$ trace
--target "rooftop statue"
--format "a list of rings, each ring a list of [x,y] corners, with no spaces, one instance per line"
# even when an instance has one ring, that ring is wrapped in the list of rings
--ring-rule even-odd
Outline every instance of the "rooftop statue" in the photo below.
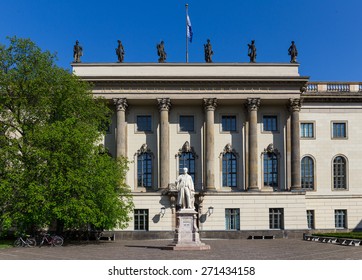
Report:
[[[80,59],[83,54],[83,50],[81,46],[79,45],[79,41],[77,40],[75,46],[74,44],[73,52],[73,56],[74,58],[73,62],[76,63],[80,63],[81,61]]]
[[[158,44],[157,45],[157,53],[159,57],[158,62],[160,63],[164,63],[166,61],[167,55],[164,49],[164,41],[162,41]]]
[[[212,46],[209,39],[207,39],[207,44],[204,44],[204,50],[205,58],[205,62],[210,63],[212,63],[212,54],[213,56]]]
[[[252,39],[251,44],[248,44],[248,56],[250,57],[250,61],[251,63],[255,63],[256,61],[256,50],[255,41],[253,40]]]
[[[297,63],[297,57],[298,53],[294,40],[293,42],[292,40],[291,45],[288,50],[288,53],[291,57],[290,63]]]
[[[118,62],[121,63],[123,62],[124,58],[124,53],[125,55],[124,48],[121,41],[120,40],[116,41],[118,42],[118,45],[116,49],[116,54],[118,58]]]
[[[176,188],[178,191],[178,195],[177,204],[180,208],[185,209],[194,209],[194,185],[192,177],[187,173],[188,169],[187,168],[183,168],[183,174],[179,175],[179,176],[176,181]]]

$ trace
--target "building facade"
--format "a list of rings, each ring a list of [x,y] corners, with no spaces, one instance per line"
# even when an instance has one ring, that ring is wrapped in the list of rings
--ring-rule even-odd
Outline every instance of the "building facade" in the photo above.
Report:
[[[293,63],[186,63],[78,63],[72,65],[74,73],[83,79],[93,83],[93,95],[105,97],[113,111],[112,123],[103,141],[113,157],[124,156],[131,162],[126,181],[132,190],[135,206],[133,220],[123,232],[170,233],[175,229],[176,197],[174,183],[183,167],[187,167],[195,185],[195,207],[199,214],[199,228],[206,236],[229,235],[256,232],[280,233],[313,230],[351,230],[362,229],[362,186],[361,182],[362,160],[362,83],[309,83],[309,77],[299,75],[299,64]]]

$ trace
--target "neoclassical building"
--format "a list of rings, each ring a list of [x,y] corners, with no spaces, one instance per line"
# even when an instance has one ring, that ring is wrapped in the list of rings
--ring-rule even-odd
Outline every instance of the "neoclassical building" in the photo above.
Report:
[[[87,81],[93,82],[93,96],[103,96],[113,110],[112,123],[104,139],[104,143],[113,157],[125,156],[131,161],[126,183],[132,188],[135,206],[132,221],[123,233],[156,235],[160,236],[164,233],[172,233],[175,228],[176,194],[174,183],[183,167],[187,167],[195,185],[195,207],[199,214],[199,228],[204,236],[230,236],[262,234],[284,235],[311,230],[346,230],[362,229],[362,83],[309,82],[309,77],[299,75],[299,64],[291,63],[76,63],[72,65],[75,74]]]

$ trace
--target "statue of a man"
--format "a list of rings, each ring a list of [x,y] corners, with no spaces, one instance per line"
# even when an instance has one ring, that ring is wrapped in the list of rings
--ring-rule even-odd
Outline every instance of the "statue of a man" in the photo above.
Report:
[[[157,45],[157,53],[159,57],[158,62],[160,63],[164,63],[166,59],[167,55],[164,49],[164,41],[162,41],[158,44]]]
[[[121,63],[123,62],[124,58],[124,53],[125,55],[124,48],[121,41],[120,40],[116,41],[118,42],[118,45],[116,49],[116,54],[118,58],[118,62]]]
[[[294,40],[293,42],[292,40],[291,45],[288,50],[288,53],[291,57],[290,63],[297,63],[297,57],[298,53]]]
[[[252,39],[251,44],[248,44],[248,55],[250,58],[250,62],[255,63],[256,61],[256,50],[255,41],[253,40]]]
[[[181,207],[183,209],[187,208],[188,209],[194,209],[194,184],[191,176],[187,173],[188,169],[187,168],[183,168],[183,174],[179,175],[179,176],[176,181],[176,187],[178,191],[178,196],[177,205]]]
[[[77,63],[81,62],[80,59],[83,54],[83,50],[81,46],[80,47],[79,42],[77,39],[75,46],[74,44],[73,53],[74,61],[72,62]]]
[[[212,46],[209,39],[207,39],[207,44],[204,44],[204,50],[205,58],[205,62],[210,63],[212,63],[212,54],[213,56]]]

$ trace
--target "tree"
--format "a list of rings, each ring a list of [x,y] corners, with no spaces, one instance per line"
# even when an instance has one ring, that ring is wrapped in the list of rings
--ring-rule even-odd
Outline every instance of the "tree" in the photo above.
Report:
[[[122,228],[126,226],[129,220],[129,213],[133,207],[130,191],[125,182],[128,161],[124,158],[114,159],[99,144],[109,121],[110,111],[104,99],[93,98],[88,84],[69,72],[55,65],[55,56],[47,52],[43,52],[30,39],[9,38],[9,47],[0,44],[0,229],[5,230],[14,227],[20,231],[51,226],[56,221],[69,229],[76,229],[88,224],[107,229],[117,227]]]

